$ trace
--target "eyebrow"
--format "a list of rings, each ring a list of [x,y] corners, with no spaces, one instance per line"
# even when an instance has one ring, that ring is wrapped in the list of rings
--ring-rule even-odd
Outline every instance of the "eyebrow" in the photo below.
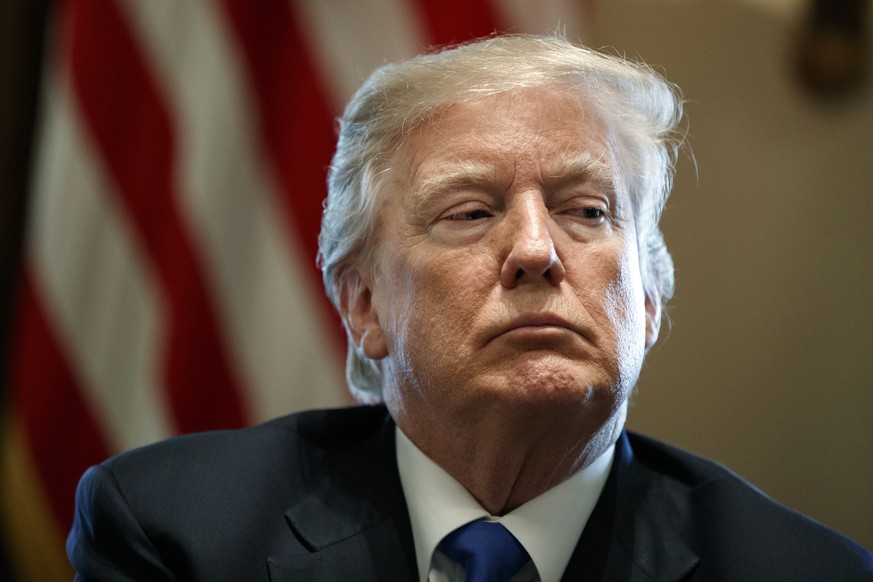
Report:
[[[472,160],[459,160],[452,163],[451,167],[419,182],[412,192],[412,215],[420,217],[426,213],[429,202],[436,200],[443,194],[462,188],[474,186],[482,186],[495,183],[498,178],[498,170],[491,165]]]
[[[418,184],[413,193],[417,198],[424,199],[459,187],[496,182],[497,172],[493,166],[476,161],[468,160],[460,160],[452,165],[449,170],[441,172],[422,181]]]
[[[614,164],[600,158],[596,158],[587,151],[581,154],[564,153],[551,165],[549,175],[550,180],[563,184],[574,182],[592,182],[597,184],[609,193],[614,195],[617,189],[616,176],[616,168]]]
[[[425,217],[429,205],[440,198],[441,194],[468,187],[482,187],[496,183],[500,176],[497,168],[489,164],[473,160],[457,160],[447,169],[419,182],[411,193],[410,213],[414,218],[421,219]],[[575,153],[566,153],[559,155],[555,161],[549,163],[549,171],[546,177],[553,188],[578,183],[596,183],[615,203],[616,187],[615,168],[614,164],[593,156],[589,152]]]

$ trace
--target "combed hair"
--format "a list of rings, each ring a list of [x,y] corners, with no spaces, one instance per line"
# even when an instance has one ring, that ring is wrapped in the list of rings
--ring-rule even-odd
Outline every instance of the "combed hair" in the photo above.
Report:
[[[328,174],[328,196],[325,202],[319,244],[319,259],[327,294],[337,308],[344,286],[359,284],[362,274],[373,268],[377,250],[375,226],[385,193],[382,187],[389,159],[410,132],[447,106],[518,89],[561,88],[574,95],[610,129],[617,143],[618,165],[631,198],[637,226],[643,284],[647,294],[663,307],[674,293],[674,267],[658,223],[672,187],[673,169],[681,139],[678,130],[683,113],[679,90],[646,65],[575,45],[558,36],[501,35],[422,55],[400,63],[384,65],[375,71],[352,97],[340,119],[338,145]],[[364,356],[349,337],[346,374],[350,390],[361,402],[381,400],[382,375],[381,364]]]

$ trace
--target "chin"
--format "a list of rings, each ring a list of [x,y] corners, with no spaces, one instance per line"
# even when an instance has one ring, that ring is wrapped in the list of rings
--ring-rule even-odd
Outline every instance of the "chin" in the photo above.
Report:
[[[548,358],[544,361],[530,362],[511,371],[505,379],[500,396],[510,402],[517,402],[532,408],[543,406],[561,406],[569,411],[577,407],[611,410],[615,407],[625,391],[618,380],[616,375],[591,364],[565,360],[561,358]]]
[[[538,354],[534,353],[520,361],[517,366],[513,366],[510,373],[519,383],[533,385],[548,386],[555,390],[562,391],[572,391],[587,390],[593,387],[604,386],[611,386],[617,383],[620,374],[617,366],[610,366],[598,359],[589,357],[583,358],[569,357],[556,353],[550,353]]]

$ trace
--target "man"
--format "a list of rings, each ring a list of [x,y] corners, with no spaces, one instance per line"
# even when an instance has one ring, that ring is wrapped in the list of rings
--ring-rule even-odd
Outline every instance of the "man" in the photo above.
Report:
[[[252,429],[181,437],[118,457],[86,472],[77,495],[77,514],[67,551],[83,580],[520,580],[873,580],[873,556],[847,539],[779,506],[725,469],[623,430],[627,407],[646,353],[657,338],[663,305],[672,294],[674,272],[657,223],[670,189],[681,105],[675,89],[645,67],[576,47],[558,38],[498,37],[381,68],[355,94],[341,121],[320,238],[321,262],[328,293],[342,316],[349,337],[348,382],[365,407],[291,415]]]

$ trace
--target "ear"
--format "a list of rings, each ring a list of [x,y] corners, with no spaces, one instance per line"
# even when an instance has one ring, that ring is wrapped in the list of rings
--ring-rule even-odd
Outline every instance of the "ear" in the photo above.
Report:
[[[349,336],[360,352],[370,359],[379,360],[387,357],[388,352],[384,334],[380,324],[378,314],[372,300],[371,283],[363,279],[358,272],[346,275],[339,294],[339,311]]]
[[[646,327],[646,337],[645,348],[647,352],[656,342],[658,338],[661,320],[661,306],[660,299],[656,292],[646,292],[645,297]]]

